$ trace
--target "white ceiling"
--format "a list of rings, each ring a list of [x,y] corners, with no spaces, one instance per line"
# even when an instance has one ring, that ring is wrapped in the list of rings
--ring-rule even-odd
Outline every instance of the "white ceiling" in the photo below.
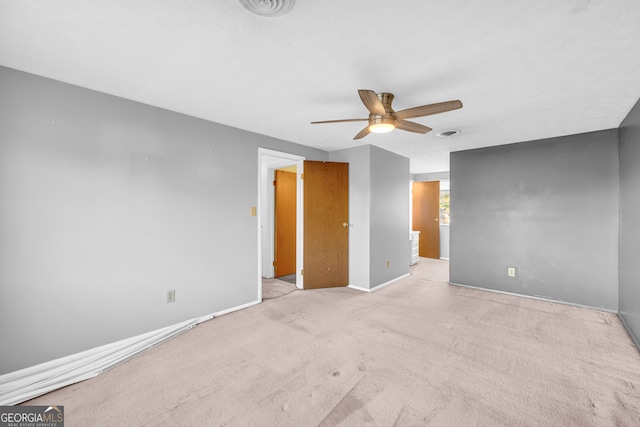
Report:
[[[450,151],[538,139],[618,127],[640,96],[640,0],[549,0],[525,1],[489,0],[328,0],[320,1],[298,0],[288,14],[278,17],[263,17],[250,13],[236,0],[0,0],[0,65],[21,70],[277,138],[327,150],[341,149],[369,143],[411,158],[411,173],[447,171]],[[368,117],[357,93],[358,89],[393,92],[395,110],[460,98],[463,109],[413,120],[435,129],[424,136],[397,130],[389,134],[372,134],[357,142],[351,139],[366,123],[347,123],[311,125],[309,121]],[[435,133],[449,129],[462,129],[463,133],[451,138],[438,138]]]

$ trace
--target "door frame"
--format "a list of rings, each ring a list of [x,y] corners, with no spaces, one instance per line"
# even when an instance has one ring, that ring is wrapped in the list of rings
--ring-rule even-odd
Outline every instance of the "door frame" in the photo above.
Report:
[[[258,179],[257,230],[258,234],[258,300],[262,302],[262,284],[263,270],[267,277],[273,277],[274,273],[272,262],[274,258],[274,191],[272,183],[274,179],[274,170],[283,167],[296,165],[297,182],[296,189],[297,194],[296,211],[296,285],[299,289],[303,289],[303,277],[301,273],[303,262],[303,197],[304,191],[301,179],[304,167],[305,157],[289,153],[258,147],[258,164],[259,168]]]

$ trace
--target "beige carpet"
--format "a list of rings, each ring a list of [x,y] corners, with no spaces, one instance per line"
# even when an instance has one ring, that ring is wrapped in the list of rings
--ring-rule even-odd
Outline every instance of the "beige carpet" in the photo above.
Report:
[[[262,296],[263,300],[275,299],[288,294],[297,290],[298,290],[295,284],[285,281],[274,278],[268,278],[270,279],[262,278]]]
[[[421,258],[411,276],[370,294],[346,288],[293,292],[250,308],[216,318],[93,379],[56,391],[27,403],[41,405],[64,405],[68,426],[155,425],[312,426],[640,426],[640,355],[615,314],[447,285],[447,262]]]

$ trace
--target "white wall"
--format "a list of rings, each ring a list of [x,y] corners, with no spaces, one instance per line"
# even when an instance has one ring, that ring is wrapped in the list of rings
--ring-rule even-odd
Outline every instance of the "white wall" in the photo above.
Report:
[[[441,224],[439,228],[440,234],[440,258],[449,260],[450,256],[450,225],[446,224]]]
[[[349,284],[355,286],[368,289],[371,278],[369,269],[370,249],[370,206],[371,202],[370,175],[371,164],[369,160],[371,147],[368,145],[330,152],[330,161],[349,162]]]

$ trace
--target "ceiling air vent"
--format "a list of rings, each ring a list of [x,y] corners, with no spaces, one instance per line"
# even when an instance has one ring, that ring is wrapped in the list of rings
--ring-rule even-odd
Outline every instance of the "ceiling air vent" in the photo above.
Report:
[[[447,131],[443,131],[437,134],[438,137],[442,137],[444,138],[448,137],[452,137],[461,133],[461,130],[445,130]]]
[[[284,15],[293,7],[295,0],[240,0],[240,3],[249,11],[261,16],[268,17],[274,17]]]

